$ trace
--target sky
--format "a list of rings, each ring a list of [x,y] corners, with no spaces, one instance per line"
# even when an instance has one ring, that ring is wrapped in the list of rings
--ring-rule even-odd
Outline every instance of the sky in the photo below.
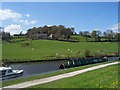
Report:
[[[0,20],[2,20],[2,27],[4,27],[6,32],[10,32],[11,34],[20,33],[22,30],[24,34],[29,28],[38,27],[46,25],[50,26],[53,25],[63,25],[67,27],[74,27],[76,32],[78,33],[81,31],[89,31],[96,30],[105,31],[109,29],[113,29],[111,30],[116,31],[118,30],[118,3],[116,2],[4,2],[2,3],[2,7],[0,10]]]

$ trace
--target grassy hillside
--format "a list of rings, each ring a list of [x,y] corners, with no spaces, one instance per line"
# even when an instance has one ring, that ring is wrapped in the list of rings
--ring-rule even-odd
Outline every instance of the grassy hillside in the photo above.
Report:
[[[117,52],[118,50],[118,44],[114,42],[81,42],[77,43],[67,42],[56,41],[48,40],[35,40],[31,41],[23,41],[14,43],[10,43],[6,42],[3,41],[3,49],[2,47],[3,51],[2,53],[3,55],[3,60],[14,61],[36,60],[46,60],[47,58],[47,60],[51,59],[60,58],[77,57],[84,56],[84,50],[88,49],[91,50],[91,54],[93,54],[99,52],[99,50],[104,51],[104,53],[106,53]],[[26,43],[30,43],[29,44],[28,46],[23,46],[27,44]]]
[[[86,37],[79,35],[74,35],[70,37],[78,40],[81,42],[85,42],[86,41]],[[92,38],[87,37],[87,41],[94,41],[94,39]]]
[[[114,65],[110,66],[96,70],[92,71],[77,75],[76,76],[59,80],[44,84],[40,85],[33,86],[32,88],[118,88],[118,86],[120,82],[118,82],[118,65]]]

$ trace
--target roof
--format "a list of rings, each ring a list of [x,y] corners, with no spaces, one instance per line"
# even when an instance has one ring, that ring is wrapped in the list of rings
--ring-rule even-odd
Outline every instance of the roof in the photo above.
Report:
[[[5,70],[12,69],[9,67],[0,67],[0,71]]]

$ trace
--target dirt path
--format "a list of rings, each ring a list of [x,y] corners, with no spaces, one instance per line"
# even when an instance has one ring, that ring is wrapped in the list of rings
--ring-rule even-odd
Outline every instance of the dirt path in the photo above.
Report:
[[[50,82],[64,78],[75,76],[75,75],[90,71],[105,67],[116,64],[120,63],[118,62],[112,62],[114,63],[110,63],[101,65],[95,66],[88,68],[76,71],[68,73],[58,75],[46,78],[36,80],[28,81],[21,83],[17,84],[4,87],[3,86],[4,90],[9,88],[10,89],[11,87],[12,90],[16,90],[20,88],[25,88],[36,85]]]

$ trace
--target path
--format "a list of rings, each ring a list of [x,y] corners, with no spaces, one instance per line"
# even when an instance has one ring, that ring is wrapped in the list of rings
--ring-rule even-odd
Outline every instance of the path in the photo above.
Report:
[[[75,75],[90,71],[105,67],[116,64],[120,63],[118,62],[112,62],[114,63],[110,63],[101,65],[95,66],[88,68],[76,71],[67,73],[54,76],[46,78],[36,80],[28,81],[21,83],[17,84],[4,87],[4,90],[8,88],[10,89],[11,87],[12,90],[16,90],[20,88],[25,88],[36,85],[50,82],[64,78],[75,76]]]

